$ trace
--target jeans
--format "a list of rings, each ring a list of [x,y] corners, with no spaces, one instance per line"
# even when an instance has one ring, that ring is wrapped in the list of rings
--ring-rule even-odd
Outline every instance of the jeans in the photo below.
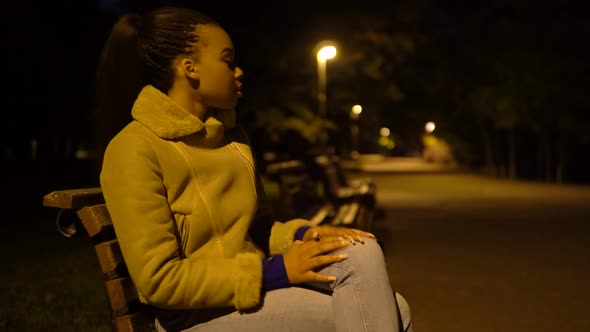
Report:
[[[259,309],[250,313],[240,313],[236,311],[186,329],[185,332],[209,331],[282,331],[331,332],[356,331],[377,332],[386,331],[393,332],[404,331],[413,332],[409,305],[402,296],[392,291],[386,269],[382,250],[374,239],[364,239],[364,244],[357,243],[335,251],[335,253],[346,253],[349,257],[343,261],[332,264],[321,269],[318,273],[336,276],[337,280],[331,283],[316,283],[275,290],[267,292]],[[157,322],[158,331],[165,331]],[[398,322],[400,315],[402,322]]]

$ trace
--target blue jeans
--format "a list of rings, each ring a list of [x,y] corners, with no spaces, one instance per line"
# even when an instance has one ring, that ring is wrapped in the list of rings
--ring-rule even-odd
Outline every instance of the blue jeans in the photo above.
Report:
[[[331,332],[354,331],[379,332],[383,331],[398,332],[401,324],[403,331],[413,332],[409,305],[402,296],[392,291],[386,269],[382,250],[375,240],[364,238],[365,244],[358,243],[335,251],[335,253],[345,253],[349,256],[346,260],[329,265],[318,271],[323,274],[336,276],[337,280],[331,283],[316,283],[270,291],[266,293],[262,305],[257,311],[250,313],[240,313],[235,311],[183,331],[189,332],[206,331],[282,331]],[[157,324],[158,331],[166,331]],[[401,316],[402,323],[398,318],[398,309]]]

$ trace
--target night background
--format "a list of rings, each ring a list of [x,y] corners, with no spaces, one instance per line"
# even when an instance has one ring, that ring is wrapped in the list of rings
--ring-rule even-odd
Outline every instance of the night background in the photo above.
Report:
[[[237,108],[238,121],[250,134],[261,166],[273,155],[274,160],[300,159],[317,146],[327,146],[344,160],[349,159],[352,151],[351,125],[358,125],[358,151],[362,155],[382,155],[388,158],[419,158],[428,163],[458,165],[461,170],[501,183],[521,183],[525,186],[549,185],[558,190],[532,205],[523,205],[539,214],[525,216],[527,226],[542,227],[532,242],[545,243],[557,240],[568,253],[551,252],[555,262],[569,261],[566,273],[582,272],[564,282],[581,294],[590,295],[587,286],[580,291],[578,282],[590,278],[587,189],[590,182],[590,143],[589,44],[590,22],[580,2],[490,1],[290,1],[155,1],[125,0],[32,2],[27,0],[10,3],[3,11],[4,130],[0,133],[0,156],[7,185],[4,196],[7,230],[3,235],[1,248],[6,252],[20,247],[24,239],[54,244],[40,235],[24,235],[38,227],[35,222],[24,222],[28,212],[51,224],[55,213],[41,208],[41,198],[52,190],[97,186],[95,126],[96,117],[95,74],[98,56],[114,22],[123,13],[144,11],[166,4],[189,5],[211,16],[225,28],[235,43],[237,65],[244,69],[244,96]],[[338,56],[327,62],[327,116],[318,115],[316,45],[326,39],[337,43]],[[509,224],[495,225],[492,219],[506,217],[488,207],[476,211],[477,203],[457,204],[464,215],[445,228],[460,232],[463,219],[484,218],[484,230],[465,235],[498,234]],[[44,324],[20,325],[18,315],[1,309],[0,330],[35,330]],[[461,323],[440,328],[426,324],[425,306],[416,308],[422,331],[467,331]],[[500,313],[502,324],[477,331],[524,331],[535,324],[528,322],[506,328],[513,320]],[[561,233],[541,216],[543,208],[555,203],[554,199],[564,204],[546,213],[572,233]],[[434,195],[425,183],[403,182],[390,182],[416,193]],[[484,204],[502,203],[510,210],[520,190],[509,186],[502,201],[488,201]],[[590,330],[589,320],[578,319],[571,330]],[[419,208],[393,205],[409,216],[421,213]],[[17,272],[27,268],[15,258],[5,258]],[[2,291],[0,302],[13,302],[14,291]],[[354,121],[351,116],[352,105],[362,105],[362,114]],[[36,256],[40,251],[27,245],[22,257]],[[563,312],[588,305],[576,302],[562,306]],[[462,188],[450,182],[440,197]],[[522,223],[509,238],[520,238],[526,228]],[[413,305],[429,295],[415,290]],[[552,320],[550,310],[529,315]],[[436,128],[430,135],[425,132],[425,123],[434,121]],[[437,232],[418,222],[429,239]],[[57,244],[59,253],[69,252],[69,243]],[[55,302],[44,294],[41,303]],[[389,128],[389,135],[380,135],[381,128]],[[46,232],[54,231],[51,225],[40,227]],[[562,223],[565,215],[576,224]],[[394,280],[399,286],[412,281]],[[446,240],[462,242],[460,236]],[[11,272],[1,272],[8,281]],[[382,177],[384,187],[391,180]],[[520,213],[509,210],[510,217]]]
[[[588,51],[587,34],[589,25],[580,7],[571,1],[542,3],[502,1],[486,2],[382,1],[340,2],[336,5],[307,2],[265,3],[233,2],[201,1],[196,6],[218,20],[234,39],[238,64],[245,72],[245,97],[238,107],[239,121],[252,135],[258,155],[270,150],[290,151],[289,143],[299,138],[306,143],[315,144],[323,131],[337,152],[346,156],[350,149],[350,109],[353,104],[363,105],[360,121],[360,153],[384,152],[378,143],[380,127],[388,127],[396,147],[387,154],[403,156],[420,154],[423,148],[424,123],[436,122],[436,136],[448,143],[455,158],[460,164],[497,175],[519,178],[580,183],[589,181],[587,151],[590,143],[587,88]],[[12,82],[7,107],[10,123],[20,123],[18,134],[3,130],[2,159],[6,161],[75,159],[94,156],[93,118],[95,114],[94,77],[98,55],[113,23],[121,12],[144,11],[162,4],[190,4],[190,1],[112,1],[55,1],[33,4],[26,1],[11,5],[17,7],[5,22],[5,45],[10,45],[4,73]],[[327,64],[327,122],[317,119],[317,71],[314,46],[324,38],[338,42],[338,56]]]

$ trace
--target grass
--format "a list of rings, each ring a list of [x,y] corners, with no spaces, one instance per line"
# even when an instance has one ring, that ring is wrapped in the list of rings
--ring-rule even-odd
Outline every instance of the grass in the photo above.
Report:
[[[0,282],[3,288],[0,297],[0,330],[5,331],[111,331],[102,277],[95,254],[89,240],[84,233],[72,239],[61,238],[55,229],[33,237],[23,234],[13,233],[14,238],[27,247],[21,248],[12,241],[12,246],[3,241],[4,263],[8,273],[1,273]]]

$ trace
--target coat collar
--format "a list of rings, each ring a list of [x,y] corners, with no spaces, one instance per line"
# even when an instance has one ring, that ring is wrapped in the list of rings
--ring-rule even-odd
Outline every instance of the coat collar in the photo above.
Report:
[[[201,120],[176,103],[165,94],[151,85],[147,85],[142,89],[137,98],[132,109],[132,117],[163,139],[177,139],[197,133],[202,132],[206,140],[217,141],[223,140],[225,129],[229,129],[233,128],[235,121],[235,115],[234,111],[225,111],[211,112],[205,115],[205,123]]]
[[[200,119],[177,104],[166,95],[151,85],[147,85],[142,89],[137,98],[132,109],[132,117],[160,137],[166,139],[175,139],[196,133],[204,129],[204,124]]]

